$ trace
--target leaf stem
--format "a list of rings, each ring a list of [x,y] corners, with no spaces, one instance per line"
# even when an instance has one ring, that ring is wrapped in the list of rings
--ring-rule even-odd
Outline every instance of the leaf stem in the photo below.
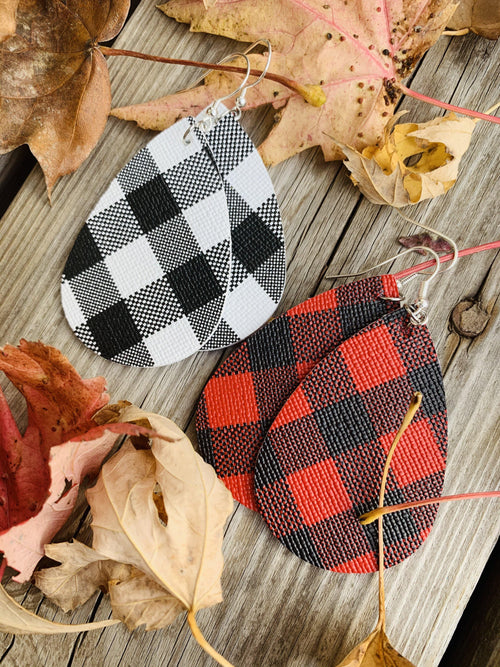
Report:
[[[189,626],[192,633],[197,642],[204,650],[208,654],[218,663],[224,667],[232,667],[234,666],[230,663],[211,646],[203,636],[196,622],[194,611],[190,610],[187,617]]]
[[[400,83],[398,87],[404,94],[432,105],[436,106],[462,114],[475,118],[488,121],[496,124],[500,124],[500,118],[484,113],[475,111],[465,108],[443,102],[414,91]]]
[[[442,35],[453,36],[462,36],[467,34],[471,31],[470,30],[469,28],[461,28],[463,29],[455,30],[446,30],[442,32]]]
[[[390,506],[380,507],[364,514],[360,517],[360,521],[363,525],[367,525],[371,523],[385,515],[390,514],[407,509],[424,506],[459,500],[486,498],[495,497],[500,497],[500,491],[491,491],[487,492],[480,492],[437,497],[423,500],[412,501]]]
[[[247,69],[238,66],[181,59],[168,58],[125,49],[116,49],[111,47],[99,46],[102,53],[107,56],[121,56],[132,57],[149,61],[179,65],[190,66],[204,69],[246,74]],[[299,94],[308,102],[314,106],[321,106],[326,101],[326,97],[320,85],[309,84],[303,85],[286,77],[271,72],[267,72],[264,77],[286,87],[294,92]],[[256,69],[250,69],[250,76],[259,77],[263,71]]]
[[[378,511],[383,510],[384,499],[385,491],[390,464],[396,448],[403,434],[412,421],[415,414],[419,408],[423,397],[420,392],[415,392],[412,397],[408,410],[398,431],[392,443],[387,456],[383,472],[380,489]],[[383,517],[381,513],[378,519],[378,550],[379,594],[379,618],[377,628],[385,632],[386,621],[385,606],[384,571],[384,551],[383,528]]]

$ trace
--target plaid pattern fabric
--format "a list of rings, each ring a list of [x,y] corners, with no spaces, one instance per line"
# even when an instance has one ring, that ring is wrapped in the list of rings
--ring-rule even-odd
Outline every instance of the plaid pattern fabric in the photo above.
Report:
[[[222,320],[208,342],[203,346],[204,350],[220,349],[236,343],[251,334],[271,317],[280,301],[285,283],[286,264],[284,238],[279,207],[270,177],[257,150],[240,124],[230,113],[207,134],[213,157],[223,178],[231,228],[232,254],[230,282],[223,309]]]
[[[275,536],[292,552],[316,566],[340,572],[369,572],[377,570],[377,524],[362,526],[357,517],[377,506],[382,473],[388,451],[415,391],[423,392],[423,403],[399,444],[391,464],[386,493],[386,505],[441,495],[443,485],[447,445],[447,418],[442,378],[434,347],[427,326],[413,326],[405,309],[400,309],[384,316],[342,343],[316,365],[288,400],[273,423],[259,452],[255,475],[255,489],[259,510]],[[434,521],[437,505],[392,514],[384,518],[385,562],[387,567],[395,565],[413,553],[426,538]]]
[[[280,214],[270,178],[251,140],[232,115],[228,113],[206,136],[196,129],[193,118],[180,121],[154,139],[132,159],[118,175],[99,202],[78,237],[68,259],[62,278],[62,303],[69,324],[79,338],[94,351],[111,360],[134,366],[161,366],[180,360],[201,349],[217,349],[237,342],[257,328],[272,315],[281,297],[285,278],[285,249]],[[183,143],[183,135],[191,127],[190,144]]]
[[[197,351],[209,338],[220,321],[229,282],[231,246],[228,209],[222,180],[203,136],[194,126],[193,118],[182,120],[155,138],[123,168],[100,200],[78,236],[66,264],[62,278],[62,303],[69,324],[79,338],[95,352],[111,360],[134,366],[159,366],[175,362]],[[183,141],[184,132],[191,127],[189,145]]]
[[[398,297],[397,283],[392,276],[387,275],[354,282],[323,293],[291,309],[265,326],[240,345],[217,370],[207,384],[199,402],[196,424],[199,446],[203,456],[215,469],[218,475],[237,500],[252,509],[257,509],[254,492],[254,471],[258,452],[269,428],[288,398],[311,369],[330,351],[351,335],[398,307],[395,303],[381,299],[381,296]]]

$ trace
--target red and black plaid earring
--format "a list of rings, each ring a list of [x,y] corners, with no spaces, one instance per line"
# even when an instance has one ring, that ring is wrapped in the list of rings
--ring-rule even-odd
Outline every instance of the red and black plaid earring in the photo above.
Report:
[[[403,437],[394,458],[388,485],[388,501],[393,504],[440,494],[443,486],[447,444],[447,417],[442,377],[433,343],[425,323],[425,302],[401,305],[396,276],[387,275],[355,282],[314,297],[269,323],[237,348],[213,375],[202,394],[197,415],[197,430],[201,452],[238,500],[253,509],[258,509],[278,539],[301,558],[326,569],[347,572],[368,572],[376,569],[376,535],[372,527],[360,525],[357,517],[377,505],[378,489],[385,456],[413,393],[420,390],[425,399],[412,424]],[[393,514],[386,526],[386,563],[393,566],[413,553],[423,543],[433,524],[436,508],[429,507]],[[439,259],[435,255],[435,272],[439,270]]]

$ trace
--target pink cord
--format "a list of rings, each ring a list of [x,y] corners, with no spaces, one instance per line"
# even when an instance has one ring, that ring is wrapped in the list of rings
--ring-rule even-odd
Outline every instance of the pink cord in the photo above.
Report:
[[[435,265],[435,261],[432,260],[427,261],[394,274],[395,279],[401,279],[419,272]],[[462,257],[491,249],[500,248],[500,240],[465,249],[459,251],[457,256]],[[440,257],[441,264],[442,263],[449,261],[453,259],[454,255],[455,254],[451,253]]]

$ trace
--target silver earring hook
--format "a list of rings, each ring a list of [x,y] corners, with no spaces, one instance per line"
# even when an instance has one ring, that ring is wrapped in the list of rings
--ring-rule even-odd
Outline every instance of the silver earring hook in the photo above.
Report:
[[[262,72],[256,80],[250,84],[243,86],[244,90],[252,88],[260,83],[267,73],[269,69],[272,57],[272,49],[271,42],[267,39],[262,38],[254,42],[244,51],[230,54],[216,64],[223,64],[238,55],[248,55],[257,45],[262,44],[267,47],[268,53],[266,64]],[[184,92],[198,85],[211,73],[216,70],[208,69],[186,88],[179,92]],[[232,96],[241,90],[241,87],[236,92],[231,95]],[[249,73],[246,77],[245,82],[248,81]]]
[[[413,324],[420,325],[426,324],[428,319],[428,305],[429,307],[428,295],[429,285],[439,273],[441,264],[439,256],[434,250],[425,246],[414,246],[382,262],[358,272],[350,274],[341,274],[324,276],[327,278],[335,278],[356,277],[389,263],[409,253],[421,250],[427,254],[431,255],[435,262],[435,266],[430,275],[424,272],[413,274],[407,278],[397,281],[400,292],[402,292],[402,287],[419,275],[423,275],[427,276],[420,284],[416,300],[410,303],[406,302],[404,296],[395,298],[381,296],[382,299],[401,302],[403,306],[407,311]]]
[[[223,64],[228,61],[233,59],[237,56],[240,56],[244,58],[246,62],[246,71],[243,80],[237,88],[230,93],[215,100],[207,109],[207,113],[211,113],[212,108],[215,116],[218,121],[228,111],[225,111],[223,115],[218,114],[217,109],[220,104],[229,99],[238,95],[248,87],[247,83],[250,76],[251,64],[246,52],[244,53],[237,52],[227,56],[221,60],[218,64]],[[235,107],[230,111],[236,111],[238,119],[241,113],[241,109],[245,103],[243,99],[241,103],[237,96]],[[206,76],[213,70],[209,70],[205,75]]]
[[[183,141],[186,145],[190,143],[189,136],[194,127],[198,128],[204,133],[209,132],[226,114],[231,113],[238,119],[240,117],[242,104],[238,102],[239,97],[236,99],[235,106],[231,109],[226,109],[221,113],[218,108],[221,103],[237,95],[245,88],[249,78],[251,66],[250,61],[247,55],[243,53],[236,53],[228,55],[219,62],[220,65],[236,56],[240,56],[244,58],[246,62],[246,73],[242,81],[236,89],[230,93],[215,100],[206,109],[204,116],[197,121],[186,130],[183,137]],[[206,74],[201,78],[205,78]]]
[[[243,53],[247,56],[257,45],[262,44],[267,47],[267,60],[265,65],[261,73],[255,81],[245,86],[239,98],[244,100],[242,105],[243,107],[245,103],[245,92],[250,89],[258,85],[264,78],[269,70],[270,65],[272,58],[272,49],[271,42],[267,39],[263,38],[256,41],[251,44]]]
[[[383,261],[355,273],[337,274],[330,274],[325,276],[326,279],[346,278],[351,277],[357,277],[392,262],[397,259],[417,250],[421,250],[430,255],[437,261],[438,265],[440,265],[439,257],[435,251],[425,246],[415,246],[396,254],[389,258]],[[430,277],[435,277],[436,273],[434,269]],[[412,274],[411,278],[420,274]]]

